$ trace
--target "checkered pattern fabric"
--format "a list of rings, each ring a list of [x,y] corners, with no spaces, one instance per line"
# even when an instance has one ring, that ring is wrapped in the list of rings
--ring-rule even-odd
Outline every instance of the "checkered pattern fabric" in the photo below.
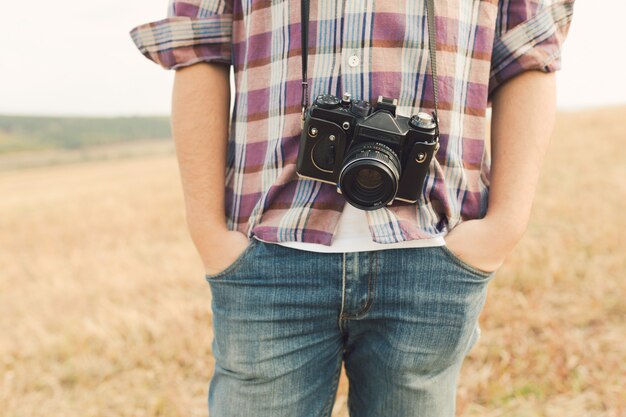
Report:
[[[233,65],[235,77],[235,105],[231,120],[227,161],[225,209],[229,228],[270,241],[298,241],[330,245],[345,201],[333,185],[296,176],[295,166],[300,136],[301,48],[300,1],[279,0],[171,0],[167,18],[135,27],[130,33],[136,45],[145,56],[169,70],[205,61]],[[572,18],[574,0],[436,0],[436,41],[439,93],[441,148],[433,160],[419,201],[414,204],[397,201],[386,207],[366,212],[373,241],[383,244],[444,235],[459,222],[485,216],[490,172],[485,150],[486,112],[492,92],[506,81],[526,70],[550,72],[560,69],[560,52]],[[311,0],[309,40],[309,92],[312,98],[325,92],[339,96],[348,91],[355,98],[376,102],[378,95],[398,99],[397,113],[406,117],[421,111],[431,112],[433,107],[425,0]]]

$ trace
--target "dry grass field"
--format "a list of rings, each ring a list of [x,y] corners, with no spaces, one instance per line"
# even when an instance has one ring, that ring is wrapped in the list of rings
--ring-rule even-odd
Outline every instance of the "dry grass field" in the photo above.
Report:
[[[210,290],[186,230],[176,160],[171,153],[0,171],[0,417],[194,417],[207,415],[206,394],[212,370]],[[506,417],[626,417],[626,170],[626,108],[613,108],[560,115],[535,204],[532,222],[525,237],[489,286],[489,299],[480,320],[484,335],[465,362],[459,387],[458,416]],[[347,380],[343,376],[333,416],[346,417]]]

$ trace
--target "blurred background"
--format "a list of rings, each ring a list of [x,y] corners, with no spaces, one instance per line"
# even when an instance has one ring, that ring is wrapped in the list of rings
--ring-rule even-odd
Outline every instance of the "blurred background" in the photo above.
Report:
[[[61,1],[5,2],[0,15],[0,291],[0,417],[46,416],[116,416],[205,416],[208,382],[212,373],[210,293],[198,258],[186,231],[181,191],[168,117],[173,76],[140,55],[127,33],[133,26],[165,17],[167,0]],[[563,54],[563,70],[558,73],[558,118],[527,234],[490,285],[489,300],[481,317],[483,335],[465,363],[459,385],[458,416],[626,416],[626,253],[625,246],[626,160],[626,83],[623,78],[626,4],[612,1],[609,8],[579,0]],[[348,383],[343,374],[333,415],[345,417]]]

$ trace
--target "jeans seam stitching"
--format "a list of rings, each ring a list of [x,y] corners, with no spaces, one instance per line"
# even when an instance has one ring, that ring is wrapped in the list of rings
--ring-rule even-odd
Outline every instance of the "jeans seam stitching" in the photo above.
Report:
[[[364,315],[370,310],[373,303],[373,299],[374,295],[373,294],[375,286],[376,280],[376,264],[377,256],[376,252],[370,252],[370,265],[368,279],[368,300],[364,310],[360,314]]]
[[[346,254],[342,252],[342,296],[341,307],[339,315],[339,321],[338,319],[340,331],[343,333],[343,330],[342,321],[345,317],[344,312],[343,314],[345,303],[345,297],[346,275]]]
[[[358,319],[364,316],[370,310],[373,303],[373,291],[370,285],[372,281],[371,279],[372,275],[372,265],[373,259],[377,259],[376,257],[376,253],[372,251],[370,258],[370,265],[368,273],[368,298],[366,303],[364,307],[359,311],[354,314],[350,315],[342,315],[341,317],[344,319]],[[373,282],[376,283],[376,271],[375,268],[373,274],[374,278]]]

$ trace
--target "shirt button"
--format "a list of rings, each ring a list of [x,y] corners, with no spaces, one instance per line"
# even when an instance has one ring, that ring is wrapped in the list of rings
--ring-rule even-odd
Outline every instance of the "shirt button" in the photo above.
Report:
[[[348,62],[349,66],[355,68],[353,67],[357,67],[360,63],[360,59],[357,55],[353,55],[349,57]]]

